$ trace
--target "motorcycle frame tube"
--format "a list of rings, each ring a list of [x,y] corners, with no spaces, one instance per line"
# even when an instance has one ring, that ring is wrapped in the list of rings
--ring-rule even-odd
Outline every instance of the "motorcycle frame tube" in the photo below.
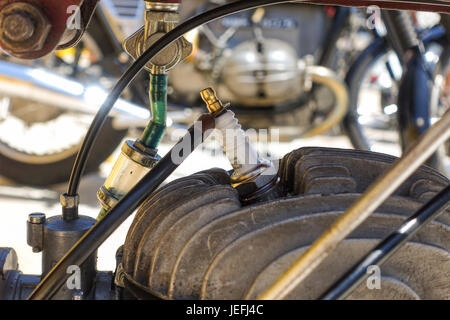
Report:
[[[334,51],[336,42],[339,37],[343,31],[346,24],[350,16],[351,9],[347,7],[337,7],[336,11],[323,43],[322,48],[324,48],[323,52],[322,52],[318,61],[318,65],[323,66],[327,66],[331,63],[332,55]]]
[[[300,2],[314,4],[330,5],[334,5],[356,7],[362,7],[377,6],[382,9],[401,10],[426,11],[431,12],[449,13],[449,7],[448,2],[444,1],[419,1],[397,0],[395,1],[385,0],[330,0],[308,1],[292,1],[295,2]]]
[[[342,277],[337,281],[322,295],[321,300],[340,300],[344,299],[362,282],[370,276],[366,272],[367,268],[372,265],[376,265],[380,266],[392,256],[405,243],[415,234],[430,221],[434,219],[444,212],[449,205],[450,197],[450,184],[430,200],[414,214],[403,222],[399,228],[384,239],[365,256],[361,259]]]
[[[398,102],[398,118],[402,148],[406,149],[422,134],[430,127],[430,105],[433,77],[432,72],[427,66],[423,54],[417,51],[415,51],[413,56],[408,60],[406,69],[399,89]],[[431,41],[445,41],[443,45],[449,47],[444,34],[438,31],[428,35],[427,43]],[[445,52],[450,49],[444,47],[443,54],[445,57]]]
[[[411,50],[423,52],[423,44],[418,35],[414,27],[411,16],[407,12],[386,10],[381,10],[381,16],[387,30],[387,32],[385,36],[388,41],[390,46],[396,53],[402,64],[405,64],[406,53]]]
[[[36,287],[27,299],[34,300],[50,299],[66,281],[70,275],[66,273],[67,268],[72,265],[81,265],[138,207],[182,162],[191,152],[207,138],[214,128],[214,118],[208,114],[204,114],[197,120],[201,126],[199,133],[198,123],[190,127],[187,133],[155,166],[152,170],[148,173],[110,210],[106,216],[85,233],[82,237],[47,274]],[[173,158],[181,160],[174,163]],[[180,149],[183,153],[180,159]],[[186,150],[186,146],[191,149]],[[188,151],[185,155],[184,151]]]
[[[431,95],[431,80],[422,54],[416,53],[407,63],[406,71],[404,75],[400,86],[397,105],[399,110],[398,115],[400,130],[402,149],[406,148],[430,127],[430,113],[429,106]]]
[[[140,139],[143,144],[150,148],[156,149],[165,132],[166,127],[167,107],[167,88],[168,80],[167,74],[156,74],[150,73],[150,82],[149,91],[152,119],[144,131]]]
[[[450,110],[448,110],[442,118],[437,122],[415,143],[413,147],[400,158],[381,176],[372,184],[360,198],[309,247],[273,284],[258,297],[258,299],[283,299],[317,268],[320,264],[339,243],[369,217],[390,195],[434,153],[440,145],[449,139],[450,135]]]

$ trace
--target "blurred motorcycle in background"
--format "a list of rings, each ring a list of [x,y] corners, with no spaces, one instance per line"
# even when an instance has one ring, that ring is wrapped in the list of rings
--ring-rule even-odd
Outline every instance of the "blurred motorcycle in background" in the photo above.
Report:
[[[190,123],[202,112],[198,91],[213,84],[222,98],[230,102],[244,127],[259,129],[280,128],[280,136],[282,140],[311,136],[339,129],[338,125],[349,110],[355,116],[346,118],[346,128],[357,127],[358,130],[346,130],[356,148],[377,150],[373,143],[365,142],[374,125],[363,122],[366,116],[355,102],[367,86],[366,82],[369,67],[378,65],[386,56],[386,46],[374,56],[359,58],[351,69],[357,76],[347,79],[349,91],[343,82],[349,64],[371,41],[371,34],[367,32],[365,12],[345,7],[315,6],[300,4],[285,4],[232,15],[203,26],[185,36],[193,45],[193,52],[187,60],[171,71],[168,93],[169,137],[171,128]],[[0,63],[5,79],[2,84],[0,106],[0,174],[20,183],[35,185],[48,185],[66,181],[78,149],[95,112],[106,96],[108,91],[131,62],[126,45],[123,50],[121,43],[142,24],[144,2],[137,0],[121,1],[103,0],[99,4],[83,37],[77,46],[54,53],[36,61],[26,62],[5,55]],[[152,116],[148,110],[148,73],[141,72],[124,94],[97,139],[95,156],[90,159],[85,172],[93,172],[115,150],[130,128],[142,128]],[[380,91],[383,96],[381,117],[385,120],[383,133],[388,126],[396,137],[397,128],[392,125],[394,116],[395,85],[384,82]],[[180,14],[182,20],[225,2],[216,0],[197,0],[184,4]],[[378,68],[377,81],[372,74],[372,89],[386,77],[386,72]],[[398,69],[396,74],[388,73],[399,81]],[[37,93],[30,97],[30,86]]]
[[[445,28],[448,24],[448,16],[431,13],[418,12],[410,13],[394,11],[378,11],[378,21],[370,28],[374,39],[355,59],[346,76],[346,82],[349,88],[349,111],[343,122],[345,130],[356,149],[376,151],[399,156],[424,132],[445,113],[449,103],[443,100],[444,92],[449,85],[449,59],[450,49]],[[448,176],[450,172],[449,159],[450,150],[448,144],[443,146],[427,163]],[[418,63],[421,68],[414,68]],[[410,52],[415,47],[417,51]],[[404,70],[415,70],[409,72]]]

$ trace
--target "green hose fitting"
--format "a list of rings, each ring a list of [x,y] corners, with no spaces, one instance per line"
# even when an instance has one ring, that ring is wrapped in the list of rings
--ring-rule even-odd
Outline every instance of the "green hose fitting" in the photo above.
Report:
[[[165,132],[166,126],[167,91],[167,74],[150,74],[150,86],[149,91],[152,119],[144,131],[140,141],[148,147],[156,149]]]
[[[158,145],[165,132],[166,127],[167,87],[167,74],[154,74],[150,73],[150,86],[149,90],[152,118],[142,135],[141,139],[133,144],[126,143],[122,148],[122,152],[119,157],[110,175],[103,186],[98,192],[98,196],[103,207],[100,212],[97,218],[98,221],[102,220],[108,213],[107,207],[111,206],[116,202],[127,192],[132,188],[134,180],[136,183],[140,177],[152,168],[152,165],[158,161],[157,150]],[[147,149],[155,153],[151,155]],[[133,178],[129,177],[133,173]]]

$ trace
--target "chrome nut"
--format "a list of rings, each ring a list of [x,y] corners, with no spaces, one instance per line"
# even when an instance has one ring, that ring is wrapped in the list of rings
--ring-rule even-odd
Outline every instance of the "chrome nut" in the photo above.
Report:
[[[51,29],[51,25],[45,14],[37,7],[28,3],[18,2],[20,3],[12,3],[4,7],[0,13],[0,39],[5,50],[12,53],[18,53],[41,50],[44,46]]]
[[[77,208],[79,204],[79,197],[78,195],[72,196],[70,196],[65,193],[60,195],[60,202],[62,206],[63,207],[68,209],[73,208]]]

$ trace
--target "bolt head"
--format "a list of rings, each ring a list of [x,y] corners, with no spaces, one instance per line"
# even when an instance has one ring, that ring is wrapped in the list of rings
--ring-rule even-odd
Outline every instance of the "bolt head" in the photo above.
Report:
[[[0,13],[0,40],[4,49],[9,53],[15,55],[26,52],[41,50],[44,46],[51,29],[51,25],[45,14],[37,7],[29,3],[19,2],[15,2],[3,7]]]
[[[4,35],[12,41],[16,41],[18,42],[28,40],[33,34],[35,29],[32,20],[28,17],[22,14],[17,13],[13,13],[13,14],[6,16],[3,20]]]
[[[44,223],[46,219],[46,215],[42,213],[30,213],[28,217],[28,221],[33,224],[42,224]]]

